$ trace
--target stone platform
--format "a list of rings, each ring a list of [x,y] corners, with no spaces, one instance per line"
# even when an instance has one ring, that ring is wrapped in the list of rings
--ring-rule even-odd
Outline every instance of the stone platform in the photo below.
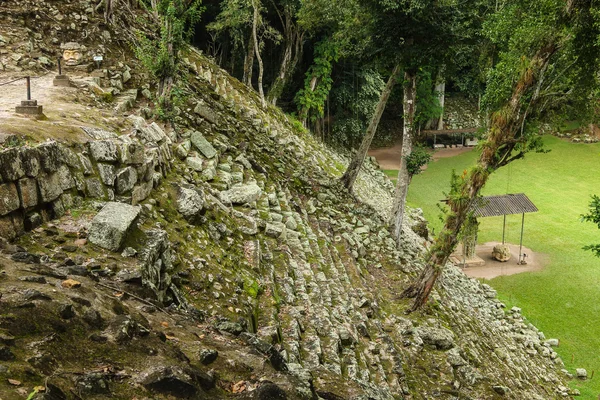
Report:
[[[58,75],[54,78],[53,83],[54,86],[65,87],[70,87],[71,85],[69,77],[66,75]]]
[[[43,106],[37,104],[37,100],[25,100],[21,102],[21,106],[16,106],[15,112],[19,114],[32,115],[43,115]]]

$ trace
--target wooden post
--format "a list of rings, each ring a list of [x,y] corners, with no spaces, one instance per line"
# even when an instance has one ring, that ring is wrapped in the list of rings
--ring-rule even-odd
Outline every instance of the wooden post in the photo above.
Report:
[[[524,225],[524,214],[526,213],[523,213],[522,216],[522,226],[520,240],[519,260],[519,265],[521,264],[522,260],[522,245],[523,241]]]
[[[27,76],[26,78],[27,96],[27,100],[30,101],[31,101],[31,91],[30,80],[30,76]]]

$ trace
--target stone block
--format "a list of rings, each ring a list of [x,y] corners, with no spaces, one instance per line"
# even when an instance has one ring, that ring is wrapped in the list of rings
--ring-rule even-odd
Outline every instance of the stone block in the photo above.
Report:
[[[262,193],[262,191],[258,185],[254,184],[248,185],[242,185],[236,186],[226,191],[221,192],[220,195],[221,200],[225,203],[240,204],[252,203],[258,199]]]
[[[86,175],[90,175],[94,172],[92,163],[88,157],[78,152],[78,156],[80,160],[81,164],[83,168],[83,173]]]
[[[37,147],[33,148],[21,148],[20,155],[21,161],[25,175],[32,177],[36,177],[39,173],[41,167],[40,162],[39,151]]]
[[[62,87],[70,87],[71,83],[69,77],[66,75],[57,75],[53,80],[53,86]]]
[[[38,187],[36,179],[30,178],[24,178],[18,181],[18,188],[21,206],[22,208],[26,209],[31,207],[35,207],[39,202]]]
[[[79,170],[82,169],[81,161],[77,153],[70,148],[65,146],[61,146],[61,150],[63,155],[63,159],[62,157],[63,162],[71,168]]]
[[[197,157],[188,157],[186,160],[186,165],[190,168],[195,171],[200,172],[203,170],[203,161],[201,158]]]
[[[64,155],[62,150],[59,144],[55,141],[44,143],[38,146],[37,149],[39,156],[40,161],[40,165],[44,171],[49,172],[55,172],[64,162]]]
[[[20,155],[19,150],[15,148],[0,152],[0,175],[4,181],[15,181],[19,179],[25,175],[23,164]]]
[[[108,186],[113,186],[116,178],[116,170],[114,165],[109,164],[105,164],[99,163],[97,166],[100,177],[103,183]]]
[[[218,119],[218,115],[215,113],[211,107],[201,102],[199,102],[196,106],[194,110],[195,113],[199,115],[206,120],[213,124],[216,124]]]
[[[131,167],[127,167],[120,170],[116,173],[116,193],[120,195],[124,194],[132,190],[137,182],[138,178],[137,172],[135,168]]]
[[[214,157],[217,153],[215,149],[206,139],[200,132],[194,131],[191,136],[191,142],[206,158],[210,159]]]
[[[58,177],[59,183],[62,190],[65,191],[69,190],[75,187],[75,182],[71,173],[69,169],[66,165],[61,165],[56,172]]]
[[[38,179],[38,183],[40,191],[41,198],[43,202],[47,203],[53,201],[61,195],[63,191],[60,184],[60,176],[56,173],[50,173],[40,172]]]
[[[11,182],[11,183],[0,184],[0,216],[6,215],[19,208],[20,204],[17,188],[15,184]]]
[[[116,162],[118,159],[117,147],[115,143],[109,140],[100,140],[98,141],[93,141],[89,143],[89,147],[90,153],[93,159],[97,161],[104,162]]]
[[[32,103],[35,101],[22,101],[20,106],[16,106],[14,111],[18,114],[31,115],[43,115],[43,106],[39,105],[35,105],[29,104],[27,103]]]
[[[106,198],[106,193],[102,184],[98,178],[94,177],[85,180],[85,184],[86,188],[85,192],[87,197],[103,199]]]
[[[135,186],[132,192],[132,205],[136,205],[140,203],[144,200],[151,194],[153,187],[153,183],[150,179],[150,181],[145,182]]]
[[[142,164],[145,160],[145,155],[144,148],[141,144],[137,143],[121,143],[119,146],[120,162],[124,164],[130,165],[135,164],[135,165]]]
[[[128,205],[123,203],[109,202],[102,209],[94,218],[91,223],[88,237],[90,242],[108,250],[115,251],[119,251],[123,244],[127,234],[133,226],[140,212],[140,207]]]

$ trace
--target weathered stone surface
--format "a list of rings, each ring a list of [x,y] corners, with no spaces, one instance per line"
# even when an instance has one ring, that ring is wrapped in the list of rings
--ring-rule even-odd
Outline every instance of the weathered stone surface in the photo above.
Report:
[[[283,227],[277,224],[273,223],[267,223],[265,227],[265,234],[268,236],[275,238],[282,236],[283,232]]]
[[[108,140],[101,140],[97,141],[93,141],[89,143],[89,148],[91,156],[94,160],[102,162],[113,162],[117,161],[118,157],[117,148],[116,144],[112,141]]]
[[[173,268],[171,257],[171,250],[167,232],[159,229],[156,229],[145,232],[146,239],[144,244],[140,251],[138,258],[142,261],[142,284],[153,291],[158,301],[162,302],[166,295],[167,290],[171,289],[171,281],[170,274]]]
[[[140,213],[140,208],[121,203],[109,202],[102,209],[94,218],[91,223],[88,240],[93,243],[103,248],[113,251],[118,251],[121,247],[125,239],[127,234]]]
[[[197,172],[201,172],[203,169],[203,161],[201,158],[197,157],[188,157],[186,160],[186,165],[193,170]]]
[[[191,149],[191,141],[188,139],[186,139],[177,146],[175,151],[177,156],[181,159],[185,159],[188,155]]]
[[[220,198],[224,203],[241,204],[251,203],[255,201],[259,198],[262,193],[262,189],[258,185],[254,184],[250,184],[248,185],[243,185],[235,186],[228,190],[220,193]]]
[[[424,343],[434,346],[439,350],[446,350],[451,349],[454,345],[454,333],[446,328],[424,327],[420,327],[416,330]]]
[[[36,179],[30,178],[24,178],[18,181],[19,196],[22,208],[26,208],[33,207],[37,205],[39,201],[39,197],[38,192],[37,183]]]
[[[93,177],[85,180],[86,196],[92,198],[102,198],[102,199],[106,197],[106,193],[102,184],[98,178]]]
[[[191,135],[190,139],[193,146],[201,152],[206,158],[210,159],[214,157],[217,153],[217,152],[210,142],[208,142],[204,136],[200,132],[194,131]]]
[[[195,222],[200,216],[204,206],[204,200],[202,195],[196,190],[192,188],[178,187],[177,192],[177,208],[184,218],[190,222]]]
[[[495,246],[494,247],[492,253],[492,257],[497,260],[503,262],[510,260],[511,256],[510,249],[508,245],[499,244]]]
[[[138,178],[137,171],[132,167],[128,167],[122,169],[117,172],[116,177],[116,190],[117,194],[124,194],[132,190],[137,182]]]
[[[14,181],[24,176],[25,173],[24,168],[18,149],[17,148],[5,150],[0,152],[0,175],[4,181]]]
[[[28,177],[36,177],[41,169],[39,157],[39,152],[37,148],[23,148],[20,152],[21,159],[23,168],[25,173]]]
[[[110,164],[98,163],[97,167],[102,183],[108,186],[113,186],[115,182],[116,176],[116,169],[114,165]]]
[[[145,159],[145,154],[143,145],[136,143],[120,143],[119,146],[119,150],[120,162],[124,164],[131,165],[139,165],[144,163]]]
[[[57,171],[60,166],[64,164],[64,158],[63,153],[60,146],[57,142],[49,142],[41,144],[37,148],[37,150],[39,155],[40,165],[43,170],[49,173]]]
[[[41,198],[43,202],[50,202],[57,199],[63,192],[60,182],[60,176],[56,172],[48,174],[40,171],[38,178],[38,183],[40,191]]]
[[[78,152],[78,156],[80,160],[81,164],[83,168],[83,173],[86,175],[90,175],[94,172],[92,164],[89,158],[83,154]]]
[[[137,132],[139,137],[146,143],[161,143],[169,139],[161,127],[154,122],[146,127],[139,128]]]
[[[577,378],[582,379],[587,379],[588,374],[586,369],[582,368],[577,368],[576,370],[576,374]]]
[[[153,181],[148,181],[135,186],[132,192],[132,205],[137,205],[148,197],[152,191],[153,187]]]
[[[56,172],[58,179],[60,187],[64,192],[71,189],[75,186],[75,182],[71,173],[68,167],[63,164],[57,168]]]
[[[190,398],[196,395],[198,390],[191,375],[178,366],[158,366],[142,373],[140,376],[139,382],[148,389],[153,391],[170,395],[179,398]]]
[[[210,364],[216,360],[218,356],[218,351],[211,349],[203,349],[200,353],[199,355],[200,361],[202,364],[206,365]]]
[[[0,216],[6,215],[15,210],[19,208],[20,204],[19,197],[15,183],[7,183],[5,184],[0,184]]]
[[[218,115],[216,114],[212,108],[201,102],[199,102],[196,106],[194,110],[194,112],[211,123],[215,124],[217,121]]]

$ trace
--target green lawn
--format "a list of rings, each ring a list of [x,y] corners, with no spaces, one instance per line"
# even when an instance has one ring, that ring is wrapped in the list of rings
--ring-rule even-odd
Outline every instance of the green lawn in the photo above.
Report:
[[[544,141],[551,152],[546,154],[531,154],[493,174],[483,193],[487,195],[524,192],[540,208],[538,213],[526,215],[524,245],[536,252],[547,254],[548,264],[543,271],[496,278],[489,283],[498,290],[500,299],[510,306],[517,305],[523,309],[523,314],[549,337],[555,337],[561,340],[558,352],[570,371],[582,366],[588,370],[588,375],[595,371],[600,372],[600,260],[581,249],[584,245],[600,241],[600,231],[593,224],[580,222],[580,215],[586,211],[592,193],[600,194],[600,144],[572,144],[553,137],[545,137]],[[414,177],[408,196],[409,205],[423,208],[426,217],[438,232],[441,225],[437,203],[449,189],[450,171],[455,168],[459,173],[474,163],[477,153],[471,152],[452,158],[442,159],[431,164],[423,174]],[[479,242],[502,240],[502,217],[480,219]],[[573,381],[572,386],[581,390],[583,399],[596,399],[600,391],[600,376],[585,382]],[[519,243],[521,214],[507,217],[507,242]]]

